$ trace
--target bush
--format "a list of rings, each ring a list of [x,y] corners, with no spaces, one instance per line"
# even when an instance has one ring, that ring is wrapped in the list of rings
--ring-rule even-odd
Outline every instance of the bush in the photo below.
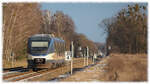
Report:
[[[139,54],[143,56],[139,56],[138,54],[136,55],[132,55],[120,54],[116,55],[118,54],[114,55],[111,55],[109,59],[108,60],[108,66],[104,67],[106,68],[104,69],[108,71],[105,73],[104,79],[107,81],[147,81],[147,58],[145,56],[147,55]]]

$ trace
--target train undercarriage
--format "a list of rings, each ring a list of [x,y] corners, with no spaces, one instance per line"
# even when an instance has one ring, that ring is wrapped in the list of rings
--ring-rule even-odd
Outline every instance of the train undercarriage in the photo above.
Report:
[[[28,60],[28,69],[32,69],[33,71],[37,71],[43,69],[53,69],[58,67],[65,66],[66,63],[65,60],[46,60],[42,58],[38,59],[30,60]]]

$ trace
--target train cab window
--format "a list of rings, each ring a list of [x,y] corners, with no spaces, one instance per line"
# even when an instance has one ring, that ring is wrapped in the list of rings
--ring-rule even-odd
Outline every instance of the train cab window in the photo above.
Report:
[[[60,41],[60,54],[62,50],[62,48],[61,44],[62,44]]]
[[[55,41],[55,48],[57,54],[58,52],[58,47],[59,49],[58,44],[58,43],[59,42]]]
[[[52,43],[50,50],[51,53],[55,52],[54,43]]]
[[[57,44],[55,40],[54,45],[54,49],[55,47],[54,51],[57,52]]]

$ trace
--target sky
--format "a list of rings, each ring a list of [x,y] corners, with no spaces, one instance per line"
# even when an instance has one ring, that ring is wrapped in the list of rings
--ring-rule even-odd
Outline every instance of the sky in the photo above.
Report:
[[[50,10],[53,14],[57,11],[61,11],[65,14],[69,15],[73,20],[75,24],[76,28],[76,32],[84,34],[87,38],[95,42],[105,43],[107,36],[106,32],[105,34],[103,28],[98,25],[99,23],[100,25],[101,21],[107,18],[110,18],[118,13],[122,8],[126,8],[127,7],[129,3],[41,3],[41,9],[44,10]]]

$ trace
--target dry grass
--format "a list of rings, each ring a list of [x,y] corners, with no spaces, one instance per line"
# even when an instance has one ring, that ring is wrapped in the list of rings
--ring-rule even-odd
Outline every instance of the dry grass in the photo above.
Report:
[[[13,67],[11,61],[9,62],[5,62],[7,61],[3,60],[3,68],[11,68],[23,66],[23,67],[27,67],[27,60],[26,59],[22,59],[22,60],[15,61],[13,65]]]
[[[137,54],[133,55],[129,54],[112,54],[108,60],[108,66],[105,67],[105,70],[107,70],[107,73],[105,73],[104,78],[103,77],[104,81],[147,81],[147,55],[145,54]]]
[[[25,69],[27,66],[27,59],[20,59],[22,60],[18,60],[15,62],[14,63],[12,67],[12,62],[10,60],[9,62],[5,60],[3,60],[3,68],[11,68],[23,66]],[[76,58],[78,59],[74,58],[75,62],[77,60],[82,60],[84,58]],[[90,63],[92,63],[91,59],[89,62]]]

